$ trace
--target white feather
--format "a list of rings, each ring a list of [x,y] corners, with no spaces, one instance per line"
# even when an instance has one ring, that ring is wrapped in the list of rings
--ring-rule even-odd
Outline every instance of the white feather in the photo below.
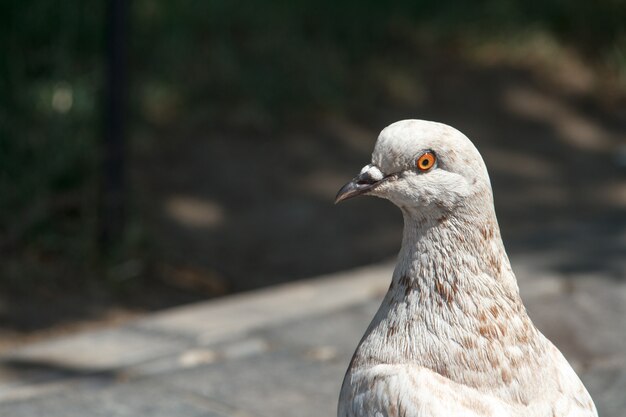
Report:
[[[380,133],[368,171],[379,169],[380,177],[396,174],[397,180],[383,182],[369,194],[388,199],[401,208],[405,223],[401,250],[388,293],[358,346],[345,377],[340,396],[338,417],[433,417],[476,416],[590,417],[597,416],[594,404],[581,382],[560,352],[534,327],[520,299],[518,287],[500,236],[488,174],[481,156],[469,139],[451,127],[433,122],[409,120],[395,123]],[[414,161],[427,149],[437,155],[437,167],[427,172],[418,172]]]

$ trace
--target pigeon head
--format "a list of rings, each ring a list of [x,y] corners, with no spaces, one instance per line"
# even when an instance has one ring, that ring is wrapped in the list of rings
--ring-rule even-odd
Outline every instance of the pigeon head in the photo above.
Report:
[[[454,211],[458,206],[467,206],[469,201],[479,199],[492,205],[491,188],[486,167],[478,151],[469,139],[455,128],[439,123],[420,120],[404,120],[392,124],[384,129],[379,136],[372,157],[372,163],[365,166],[355,178],[339,190],[335,203],[360,195],[370,195],[387,199],[408,213],[419,213],[420,217]]]

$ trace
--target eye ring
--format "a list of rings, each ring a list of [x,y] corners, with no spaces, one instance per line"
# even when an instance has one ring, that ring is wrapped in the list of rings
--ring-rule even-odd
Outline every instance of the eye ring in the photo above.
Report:
[[[427,151],[422,154],[416,161],[416,166],[420,171],[424,172],[430,170],[435,164],[437,159],[435,155],[432,151]]]

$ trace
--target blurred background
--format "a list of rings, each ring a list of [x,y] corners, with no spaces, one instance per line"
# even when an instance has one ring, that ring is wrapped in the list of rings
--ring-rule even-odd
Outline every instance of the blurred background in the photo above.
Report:
[[[366,198],[336,207],[331,204],[336,190],[366,165],[379,130],[403,118],[431,119],[452,125],[467,134],[479,148],[490,171],[502,233],[510,253],[550,253],[548,267],[561,272],[596,271],[619,280],[625,277],[626,235],[626,5],[622,0],[529,2],[521,0],[311,1],[146,0],[97,2],[70,0],[1,1],[0,7],[0,350],[50,335],[117,322],[153,310],[392,259],[399,247],[402,224],[400,213],[388,203]]]

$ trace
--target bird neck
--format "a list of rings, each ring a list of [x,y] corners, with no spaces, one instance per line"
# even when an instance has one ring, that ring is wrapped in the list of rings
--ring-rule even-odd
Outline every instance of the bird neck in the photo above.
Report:
[[[369,366],[382,363],[410,363],[431,369],[455,381],[476,387],[482,385],[497,386],[517,375],[493,373],[493,369],[505,363],[513,367],[532,358],[542,342],[528,316],[519,296],[518,288],[502,243],[495,215],[492,210],[478,215],[450,215],[431,220],[405,213],[405,227],[402,247],[389,291],[360,344],[352,363],[353,367]],[[468,373],[464,369],[476,371]],[[500,350],[507,352],[499,355]]]
[[[517,285],[503,246],[494,212],[493,208],[478,214],[464,213],[436,218],[431,220],[406,213],[402,247],[389,291],[360,343],[350,367],[357,368],[386,364],[409,363],[432,370],[449,379],[468,386],[484,389],[497,395],[508,395],[507,387],[513,380],[529,382],[533,377],[525,374],[523,364],[540,361],[547,348],[546,343],[532,323],[520,299]]]
[[[400,287],[408,287],[423,291],[434,288],[433,298],[438,295],[449,303],[454,295],[461,290],[467,291],[480,290],[482,285],[498,290],[499,294],[508,298],[519,299],[519,290],[502,241],[495,213],[492,206],[480,211],[458,209],[454,214],[443,214],[427,217],[411,212],[404,212],[404,227],[402,245],[392,283]]]

